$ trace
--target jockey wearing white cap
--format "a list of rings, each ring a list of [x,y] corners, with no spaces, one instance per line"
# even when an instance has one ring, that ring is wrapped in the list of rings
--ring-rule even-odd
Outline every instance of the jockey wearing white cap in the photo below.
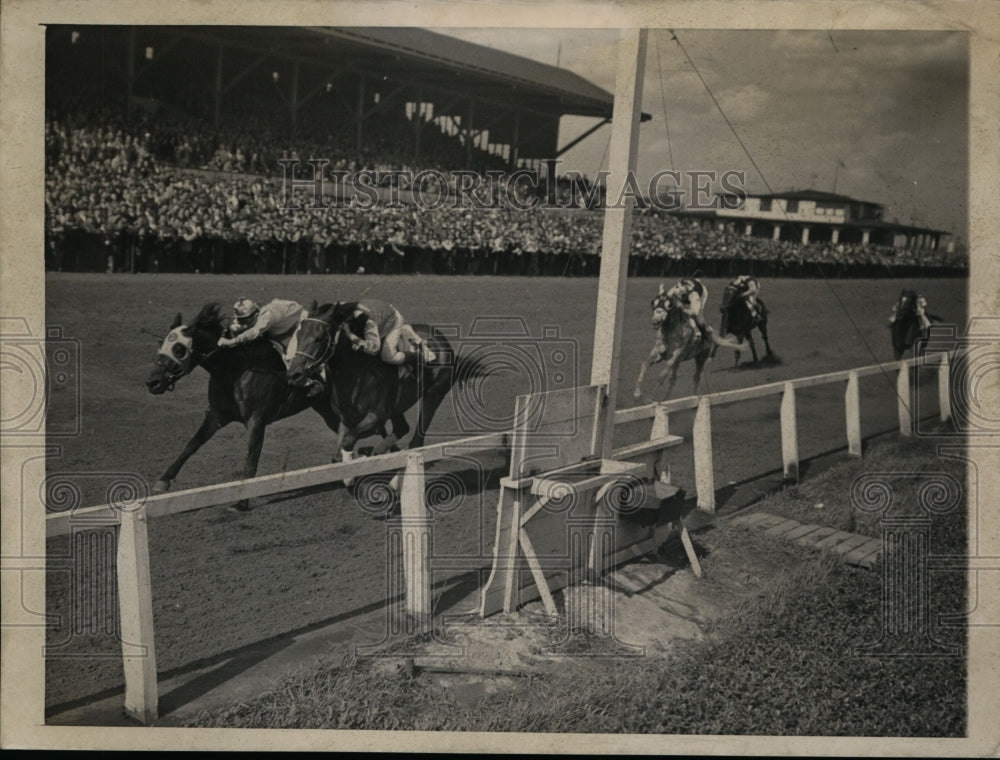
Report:
[[[296,302],[282,299],[274,299],[261,307],[250,298],[241,298],[234,305],[234,318],[230,326],[230,332],[234,337],[221,337],[218,342],[219,347],[232,347],[265,337],[281,346],[283,360],[287,368],[296,352],[297,344],[297,329],[306,312],[304,308]],[[324,388],[320,382],[315,380],[310,395],[316,395]]]
[[[233,338],[222,337],[217,344],[221,347],[229,347],[249,342],[261,337],[267,337],[281,344],[285,351],[287,364],[294,352],[288,349],[304,312],[303,306],[295,302],[276,298],[261,308],[250,298],[241,298],[234,306],[234,319],[230,327]]]

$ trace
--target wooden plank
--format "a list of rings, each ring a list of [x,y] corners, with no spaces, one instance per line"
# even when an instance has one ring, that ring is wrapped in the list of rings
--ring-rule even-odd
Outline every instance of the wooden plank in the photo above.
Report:
[[[683,546],[692,568],[692,570],[696,577],[702,577],[702,570],[687,529],[682,519],[678,518],[673,524],[678,528]]]
[[[647,404],[634,407],[616,410],[614,416],[614,425],[620,425],[643,420],[648,419],[654,416],[658,405],[654,404]]]
[[[431,546],[430,522],[425,503],[425,476],[424,459],[420,453],[412,453],[408,458],[400,493],[403,558],[406,595],[405,606],[407,613],[419,623],[422,629],[429,627],[432,611],[430,558]]]
[[[846,554],[862,545],[870,540],[870,537],[857,534],[852,534],[850,538],[844,540],[832,548],[833,551],[839,554]]]
[[[852,564],[857,564],[874,553],[880,552],[882,548],[883,544],[881,539],[877,539],[871,538],[855,549],[849,552],[845,556],[845,560]]]
[[[782,536],[796,528],[801,527],[801,523],[799,521],[791,519],[786,519],[784,521],[766,529],[764,534],[774,537]]]
[[[175,493],[149,495],[144,501],[149,519],[231,502],[333,483],[349,478],[405,468],[408,454],[419,451],[426,463],[450,458],[455,450],[471,447],[487,450],[504,446],[508,435],[495,433],[450,442],[434,444],[416,449],[390,453],[341,463],[325,465],[179,491]],[[49,537],[70,533],[75,519],[106,518],[109,525],[118,523],[118,510],[108,503],[46,516],[46,532]]]
[[[837,532],[835,528],[827,527],[822,527],[807,534],[803,535],[796,539],[796,543],[803,546],[815,546],[822,539]]]
[[[522,551],[532,575],[537,589],[542,599],[544,607],[548,615],[557,615],[558,613],[553,597],[546,581],[530,539],[525,529],[521,528],[519,532],[519,539]]]
[[[798,389],[849,380],[851,375],[859,377],[887,374],[897,370],[902,366],[913,366],[913,359],[872,365],[786,381],[782,381],[717,393],[708,395],[714,407],[736,402],[751,400],[782,393],[786,382],[791,382]],[[690,396],[676,399],[619,410],[615,412],[615,424],[625,424],[650,418],[654,416],[658,408],[668,413],[697,408],[701,397],[697,396]],[[945,352],[924,355],[924,363],[939,364],[944,360]]]
[[[882,550],[878,549],[854,563],[866,569],[871,570],[879,560]]]
[[[901,436],[909,438],[912,434],[913,425],[912,414],[912,406],[910,388],[910,372],[908,367],[901,368],[897,376],[896,390],[897,396],[897,406],[899,422],[899,431]]]
[[[783,539],[791,541],[804,537],[813,532],[822,528],[823,526],[816,524],[805,524],[784,534]]]
[[[896,361],[801,378],[711,394],[709,397],[714,407],[731,403],[750,400],[783,393],[786,382],[790,382],[796,389],[801,389],[848,380],[851,374],[855,373],[859,377],[888,374],[904,366],[908,367],[914,364],[913,358]],[[699,402],[699,397],[691,396],[659,403],[668,412],[672,412],[696,408]],[[937,364],[942,354],[927,354],[924,359],[925,363]],[[622,422],[645,418],[641,416],[622,415]],[[636,415],[643,414],[648,417],[644,407],[637,407]]]
[[[950,378],[950,366],[948,353],[943,353],[938,370],[938,390],[939,410],[940,420],[944,422],[948,421],[951,417]]]
[[[124,709],[127,714],[142,723],[147,725],[158,717],[158,700],[156,654],[154,634],[146,511],[143,506],[122,511],[118,538],[117,575],[125,685]]]
[[[765,512],[753,512],[745,514],[739,515],[733,518],[731,522],[734,525],[740,525],[746,527],[753,527],[758,523],[768,518],[773,516]]]
[[[783,473],[786,481],[798,482],[799,476],[799,461],[795,393],[795,386],[788,381],[784,386],[780,410],[781,442],[783,465]]]
[[[527,410],[529,405],[528,396],[520,396],[516,399],[511,438],[511,447],[509,476],[514,479],[521,477],[525,472],[524,464],[526,459],[527,435]]]
[[[700,400],[696,414],[692,433],[694,452],[694,463],[697,497],[697,507],[709,513],[715,513],[714,467],[713,462],[711,425],[711,403],[707,395]]]
[[[616,449],[612,453],[611,459],[621,460],[625,460],[679,445],[684,442],[683,437],[679,436],[668,436],[652,439],[648,441],[642,441]]]
[[[502,486],[497,510],[497,522],[493,550],[493,560],[490,574],[481,591],[480,602],[480,616],[486,617],[509,607],[513,604],[511,597],[515,590],[514,581],[517,571],[519,532],[521,521],[520,499],[523,491]]]
[[[859,457],[862,453],[862,443],[860,409],[859,380],[856,372],[851,372],[848,378],[845,393],[845,406],[846,428],[849,455]]]
[[[766,530],[781,524],[785,522],[788,519],[779,515],[764,513],[765,514],[764,518],[756,522],[753,527],[763,530]]]
[[[631,241],[631,219],[635,199],[628,195],[624,203],[609,203],[604,211],[603,230],[592,360],[591,385],[604,385],[611,402],[605,411],[607,422],[603,427],[604,439],[599,447],[602,457],[612,450],[614,407],[617,392],[624,320],[625,298]],[[637,160],[639,127],[641,112],[641,89],[645,65],[647,29],[622,29],[619,34],[615,92],[608,159],[609,174],[605,181],[608,197],[618,198],[624,193],[629,177],[634,175]]]
[[[855,535],[844,531],[837,531],[815,544],[815,547],[822,550],[833,549],[841,543]]]
[[[653,441],[666,438],[670,436],[669,427],[669,413],[661,407],[657,406],[655,411],[650,433],[650,440]],[[670,460],[666,450],[662,450],[658,458],[654,463],[654,476],[658,473],[658,477],[660,481],[669,483],[671,479]]]

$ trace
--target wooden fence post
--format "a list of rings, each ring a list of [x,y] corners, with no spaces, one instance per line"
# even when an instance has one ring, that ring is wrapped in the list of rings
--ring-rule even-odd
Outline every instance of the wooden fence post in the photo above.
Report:
[[[947,422],[951,417],[950,388],[950,369],[949,354],[945,351],[941,356],[941,360],[938,369],[938,390],[940,417],[941,422]]]
[[[859,379],[856,372],[851,372],[848,378],[845,395],[845,403],[846,425],[849,455],[860,457],[862,453],[862,443],[860,413]]]
[[[125,713],[144,724],[148,724],[158,717],[158,696],[147,528],[145,504],[135,508],[121,510],[117,556],[117,575],[120,618],[120,633],[122,645],[125,683]]]
[[[653,421],[650,436],[650,440],[654,440],[665,437],[669,435],[669,414],[663,406],[657,405],[655,409]],[[666,483],[671,483],[671,476],[669,464],[669,458],[665,449],[660,454],[658,462],[659,468],[659,481]]]
[[[901,436],[910,437],[912,433],[912,423],[910,381],[910,368],[908,362],[902,361],[900,366],[897,378],[897,404],[899,423],[899,431]]]
[[[798,482],[799,463],[795,398],[795,389],[793,383],[787,382],[784,387],[780,410],[780,418],[782,442],[783,474],[786,481]]]
[[[424,459],[421,454],[415,453],[408,456],[400,494],[402,543],[406,596],[405,608],[407,612],[422,629],[429,627],[432,609],[431,600],[430,559],[431,541],[429,521],[425,501],[425,470]]]
[[[715,513],[715,498],[711,422],[711,404],[708,396],[702,396],[697,407],[693,428],[693,441],[694,463],[697,497],[697,507],[710,513]]]

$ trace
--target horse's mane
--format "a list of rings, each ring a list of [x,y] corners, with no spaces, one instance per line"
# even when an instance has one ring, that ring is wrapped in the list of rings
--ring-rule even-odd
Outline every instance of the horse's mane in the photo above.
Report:
[[[199,328],[215,332],[223,326],[225,320],[221,312],[221,306],[217,301],[205,304],[194,319],[191,326],[195,328]]]

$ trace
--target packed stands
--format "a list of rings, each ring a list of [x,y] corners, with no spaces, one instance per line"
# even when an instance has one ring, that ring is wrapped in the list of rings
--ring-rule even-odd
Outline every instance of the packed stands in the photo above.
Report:
[[[285,272],[405,272],[483,274],[593,275],[597,273],[603,223],[600,211],[523,209],[504,195],[504,181],[484,182],[473,193],[485,208],[453,203],[425,205],[380,202],[370,208],[344,197],[326,209],[311,209],[308,188],[296,193],[298,209],[283,208],[282,159],[328,158],[331,167],[351,172],[366,169],[446,172],[464,167],[468,154],[455,137],[428,128],[420,167],[398,148],[412,128],[408,121],[383,118],[370,125],[360,154],[346,137],[301,128],[291,140],[286,130],[251,109],[226,111],[218,130],[199,120],[165,111],[138,117],[126,126],[113,102],[100,109],[66,98],[50,106],[46,126],[46,263],[49,268],[94,271]],[[707,276],[749,270],[761,274],[883,275],[917,269],[967,270],[966,257],[944,251],[917,251],[870,245],[789,242],[749,237],[716,225],[666,214],[639,212],[634,221],[630,273],[642,276],[674,276],[698,270]],[[481,172],[506,165],[499,157],[478,151],[476,169]],[[561,182],[557,196],[565,200],[568,186]],[[439,191],[455,194],[454,184]]]

